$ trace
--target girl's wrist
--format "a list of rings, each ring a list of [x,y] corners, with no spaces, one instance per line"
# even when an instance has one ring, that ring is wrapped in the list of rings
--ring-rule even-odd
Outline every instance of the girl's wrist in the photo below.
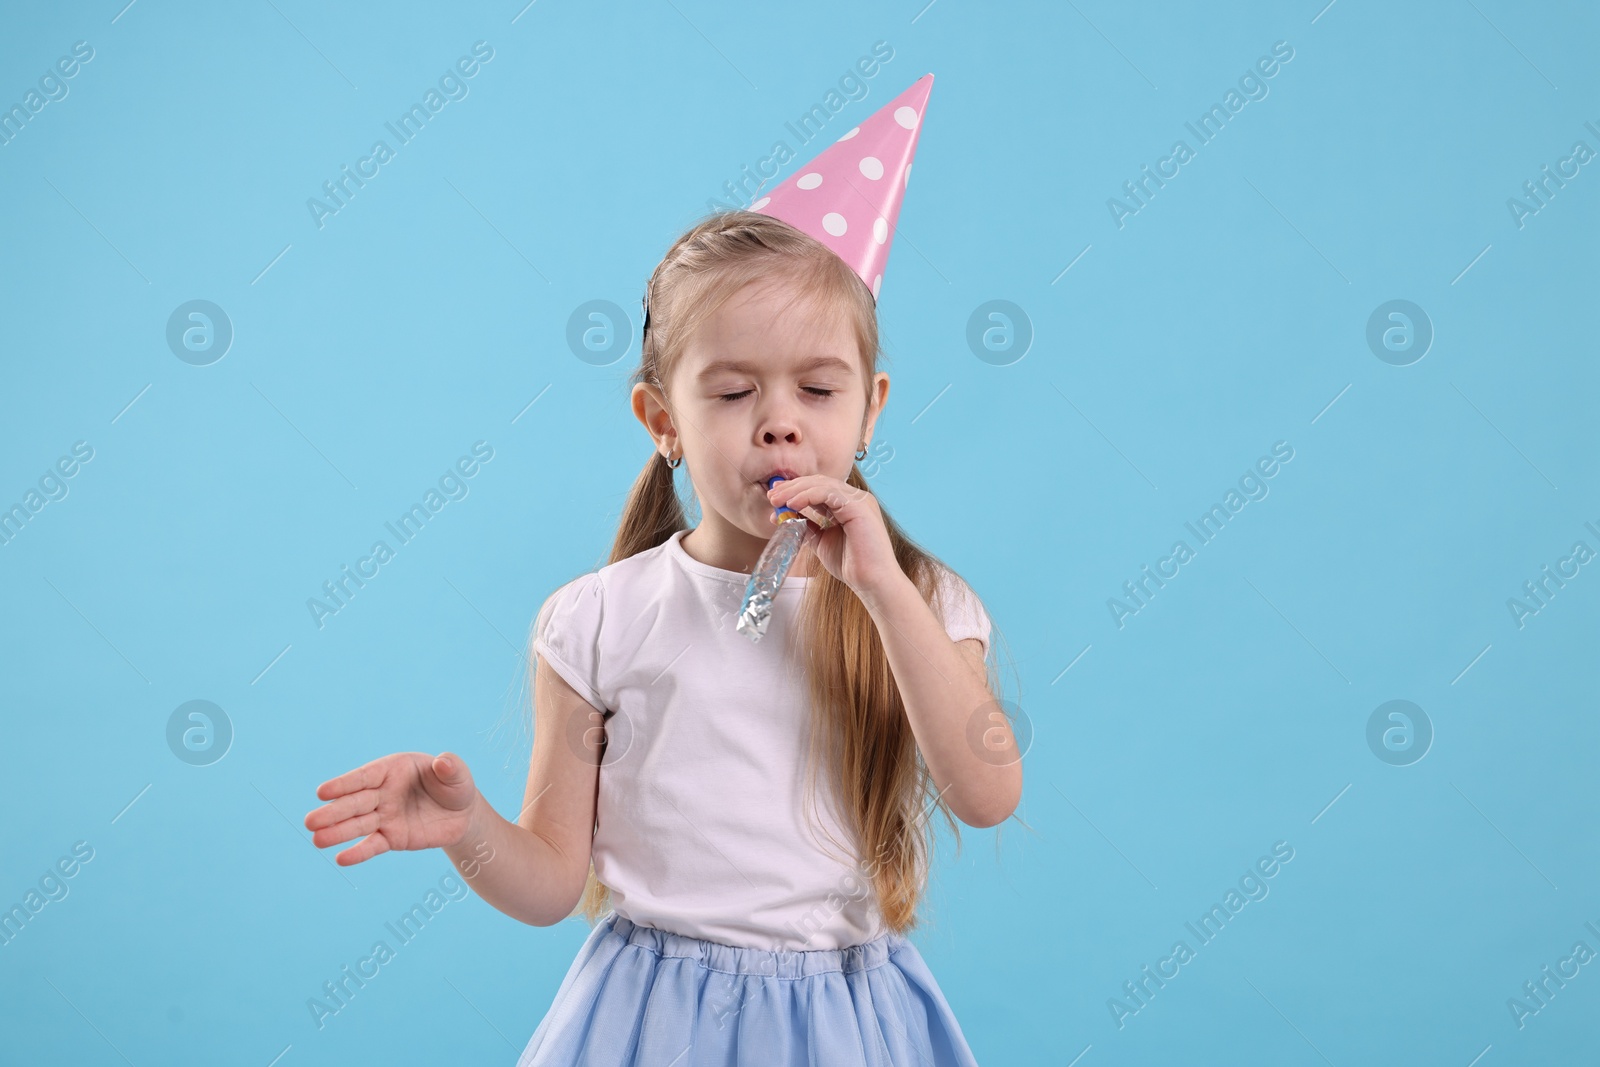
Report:
[[[856,591],[858,597],[866,607],[870,615],[877,618],[898,599],[905,596],[907,590],[920,601],[915,585],[905,573],[896,566],[895,573],[886,580],[870,588],[864,588]]]
[[[494,814],[480,790],[475,790],[475,794],[470,808],[466,826],[460,838],[446,846],[447,853],[455,851],[467,851],[474,844],[484,839],[488,826],[486,816]]]

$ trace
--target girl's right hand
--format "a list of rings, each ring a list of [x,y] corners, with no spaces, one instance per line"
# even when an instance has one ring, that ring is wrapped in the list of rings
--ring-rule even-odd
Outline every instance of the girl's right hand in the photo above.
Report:
[[[320,784],[315,795],[329,803],[308,813],[303,823],[313,834],[312,841],[320,849],[366,835],[359,844],[335,855],[336,863],[343,866],[353,865],[390,850],[415,850],[456,845],[467,837],[479,795],[463,759],[449,751],[436,757],[415,751],[384,756]]]

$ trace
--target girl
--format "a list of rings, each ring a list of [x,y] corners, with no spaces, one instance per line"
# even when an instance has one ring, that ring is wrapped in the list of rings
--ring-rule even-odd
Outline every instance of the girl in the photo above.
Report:
[[[391,849],[443,848],[484,900],[522,922],[545,927],[580,913],[593,925],[518,1065],[977,1066],[956,1018],[910,939],[929,864],[928,810],[983,828],[1007,819],[1021,795],[1020,756],[988,671],[989,617],[966,583],[903,533],[870,492],[859,468],[889,392],[879,353],[874,293],[838,253],[787,221],[747,210],[703,219],[675,242],[648,282],[640,365],[633,374],[632,408],[656,447],[628,497],[608,564],[560,586],[534,620],[535,732],[524,806],[514,823],[493,811],[457,754],[393,753],[322,784],[306,824],[319,848],[366,836],[336,859],[349,866]],[[779,592],[766,636],[756,643],[733,628],[751,572],[784,504],[817,526]],[[700,520],[688,527],[673,476],[686,463]]]

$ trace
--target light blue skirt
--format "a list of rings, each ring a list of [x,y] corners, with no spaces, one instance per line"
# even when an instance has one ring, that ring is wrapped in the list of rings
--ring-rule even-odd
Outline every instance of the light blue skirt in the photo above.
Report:
[[[838,950],[772,951],[712,942],[633,923],[611,911],[598,922],[581,947],[546,1014],[517,1063],[522,1067],[978,1067],[951,1009],[919,952],[904,936],[890,932],[860,945]]]

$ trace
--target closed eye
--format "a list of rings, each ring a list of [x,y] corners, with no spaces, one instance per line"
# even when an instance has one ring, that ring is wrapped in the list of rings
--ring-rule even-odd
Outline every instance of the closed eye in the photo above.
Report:
[[[745,390],[735,393],[722,395],[718,398],[725,402],[734,402],[750,394],[753,390]],[[823,397],[829,397],[833,395],[835,391],[813,387],[805,387],[806,392]]]

